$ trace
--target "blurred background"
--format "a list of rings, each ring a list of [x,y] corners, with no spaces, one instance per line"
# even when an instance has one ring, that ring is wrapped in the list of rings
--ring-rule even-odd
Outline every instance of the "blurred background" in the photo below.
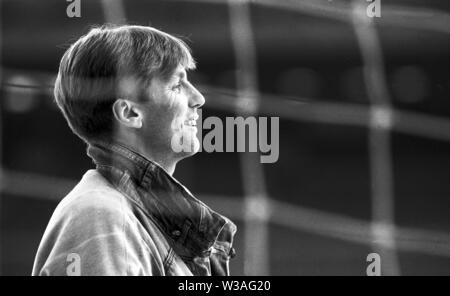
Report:
[[[48,221],[58,202],[93,165],[85,153],[85,145],[72,134],[54,102],[51,88],[64,50],[92,26],[106,23],[150,25],[177,36],[183,36],[192,49],[199,68],[190,75],[190,80],[202,90],[207,100],[202,115],[225,117],[239,114],[280,117],[279,145],[280,153],[277,163],[261,165],[254,153],[200,153],[180,163],[175,174],[197,197],[236,222],[238,231],[235,241],[237,255],[231,262],[232,275],[366,275],[367,255],[376,251],[381,257],[382,275],[450,275],[450,2],[442,0],[381,0],[381,17],[371,18],[366,14],[370,1],[313,0],[195,1],[81,0],[81,16],[70,18],[65,12],[70,3],[63,0],[1,0],[0,5],[1,14],[0,165],[0,275],[30,275],[35,254]]]

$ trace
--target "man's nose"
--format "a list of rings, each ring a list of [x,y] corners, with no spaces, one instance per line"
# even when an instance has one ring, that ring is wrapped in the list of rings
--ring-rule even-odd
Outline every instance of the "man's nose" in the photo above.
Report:
[[[201,93],[192,85],[190,85],[191,87],[191,92],[189,100],[189,104],[191,108],[198,108],[202,107],[205,103],[205,99]]]

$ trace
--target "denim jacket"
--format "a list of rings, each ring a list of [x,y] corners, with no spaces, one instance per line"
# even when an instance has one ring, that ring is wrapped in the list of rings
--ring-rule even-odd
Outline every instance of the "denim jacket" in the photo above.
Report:
[[[234,223],[214,211],[197,199],[181,184],[155,163],[121,145],[106,143],[96,143],[88,146],[88,154],[96,164],[96,170],[89,170],[71,192],[59,203],[52,216],[39,246],[32,271],[32,275],[229,275],[229,258],[234,256],[233,238],[237,228]]]

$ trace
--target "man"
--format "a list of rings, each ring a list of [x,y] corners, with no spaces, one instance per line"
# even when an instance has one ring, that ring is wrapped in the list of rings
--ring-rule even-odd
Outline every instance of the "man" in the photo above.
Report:
[[[196,67],[187,45],[179,39],[151,27],[133,26],[95,28],[72,45],[63,56],[55,84],[55,98],[72,131],[87,143],[89,155],[96,165],[96,169],[87,171],[82,179],[56,208],[41,241],[33,267],[32,275],[229,275],[228,263],[234,252],[232,245],[236,227],[231,221],[215,212],[198,200],[172,176],[178,161],[194,154],[199,148],[196,132],[197,111],[205,102],[204,98],[188,80],[187,71]]]

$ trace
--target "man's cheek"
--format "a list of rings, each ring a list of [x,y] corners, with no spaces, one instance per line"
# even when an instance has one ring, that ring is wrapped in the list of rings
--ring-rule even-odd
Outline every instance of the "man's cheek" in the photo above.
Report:
[[[179,106],[174,107],[176,108],[170,108],[166,113],[172,122],[172,127],[179,129],[184,125],[184,121],[187,120],[186,116],[186,112]]]
[[[183,119],[180,117],[176,117],[172,120],[171,129],[176,132],[180,132],[182,130],[183,124]]]

